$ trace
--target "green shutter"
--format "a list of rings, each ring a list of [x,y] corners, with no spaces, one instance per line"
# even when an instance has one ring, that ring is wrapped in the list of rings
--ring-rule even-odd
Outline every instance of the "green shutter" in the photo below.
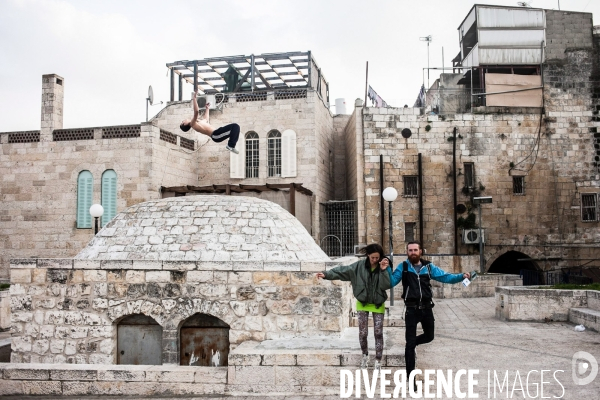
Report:
[[[104,209],[104,213],[102,217],[102,222],[101,226],[103,227],[114,218],[117,212],[116,210],[117,198],[117,176],[115,170],[106,170],[102,176],[102,205]]]
[[[92,228],[92,218],[89,211],[92,204],[93,184],[93,177],[90,171],[81,171],[78,177],[77,196],[77,228]]]

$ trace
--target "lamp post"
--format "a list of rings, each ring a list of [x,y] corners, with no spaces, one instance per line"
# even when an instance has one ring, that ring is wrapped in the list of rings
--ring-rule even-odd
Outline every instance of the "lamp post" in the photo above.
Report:
[[[387,201],[389,205],[389,213],[388,211],[389,219],[389,247],[390,255],[391,267],[393,270],[393,237],[392,214],[392,203],[397,197],[398,193],[396,189],[392,187],[388,187],[383,191],[382,195],[385,201]],[[391,297],[390,301],[390,305],[393,306],[394,304],[394,292],[392,287],[389,292]]]
[[[89,212],[92,217],[94,217],[95,221],[95,234],[99,233],[98,232],[98,218],[100,218],[103,214],[104,210],[101,204],[93,204],[90,208]]]
[[[481,209],[483,204],[492,203],[492,196],[486,197],[473,197],[473,204],[478,205],[479,211],[479,241],[480,263],[480,273],[484,273],[484,262],[483,243],[482,218],[482,213]]]

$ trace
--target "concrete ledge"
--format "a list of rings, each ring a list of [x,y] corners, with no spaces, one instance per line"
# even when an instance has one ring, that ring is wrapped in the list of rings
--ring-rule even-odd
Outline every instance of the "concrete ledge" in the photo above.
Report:
[[[493,274],[487,274],[477,275],[476,279],[472,281],[468,287],[465,287],[461,284],[446,284],[431,280],[434,299],[453,298],[494,297],[496,286],[522,286],[522,279],[518,275],[504,274]],[[394,291],[395,299],[401,299],[402,290],[400,286],[400,290]]]
[[[595,310],[588,308],[571,308],[569,311],[569,315],[568,320],[573,323],[579,325],[583,325],[587,329],[594,330],[592,331],[600,332],[600,311]]]
[[[569,321],[570,309],[575,308],[588,308],[588,297],[596,298],[598,291],[573,290],[541,289],[536,289],[529,287],[496,287],[496,318],[509,321],[536,321],[540,322],[549,321]]]

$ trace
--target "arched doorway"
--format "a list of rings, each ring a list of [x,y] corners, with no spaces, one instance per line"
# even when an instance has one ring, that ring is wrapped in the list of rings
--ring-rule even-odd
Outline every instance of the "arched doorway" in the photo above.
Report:
[[[229,325],[218,318],[210,315],[197,313],[185,320],[182,325],[180,331],[180,365],[197,366],[210,366],[219,367],[228,365],[229,343]]]
[[[518,261],[520,260],[529,259],[530,257],[518,251],[508,251],[496,259],[492,264],[487,272],[493,273],[512,274],[521,275],[523,278],[523,286],[543,284],[543,277],[541,272],[533,261]]]
[[[117,324],[117,364],[150,365],[162,365],[162,327],[152,318],[148,316],[140,314],[134,314],[124,318]]]

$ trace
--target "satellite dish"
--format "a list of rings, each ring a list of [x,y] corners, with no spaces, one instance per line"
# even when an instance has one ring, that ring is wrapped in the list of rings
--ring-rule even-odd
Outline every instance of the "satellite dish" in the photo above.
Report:
[[[150,103],[150,105],[153,105],[154,98],[152,86],[150,85],[148,89],[148,99]]]

